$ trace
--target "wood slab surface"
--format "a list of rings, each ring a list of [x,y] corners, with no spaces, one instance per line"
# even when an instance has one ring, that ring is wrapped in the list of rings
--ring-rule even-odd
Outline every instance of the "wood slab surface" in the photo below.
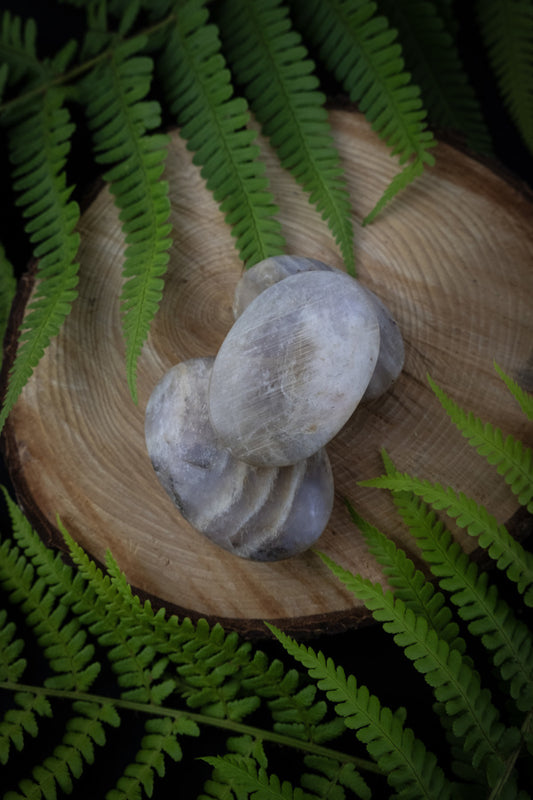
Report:
[[[139,405],[132,402],[126,381],[119,306],[124,246],[117,211],[104,185],[83,213],[79,227],[81,234],[79,296],[60,334],[53,340],[7,422],[3,445],[20,502],[42,534],[57,545],[56,514],[78,542],[100,562],[109,549],[133,586],[182,615],[203,616],[249,635],[261,635],[264,618],[302,635],[347,629],[369,618],[364,609],[337,581],[313,551],[276,564],[244,561],[217,548],[185,522],[160,486],[146,452],[143,429],[145,405],[154,386],[170,366],[190,357],[215,355],[232,323],[231,299],[242,270],[231,233],[178,132],[173,132],[166,169],[172,207],[173,241],[164,297],[138,365]],[[454,428],[427,384],[427,373],[462,406],[532,445],[533,430],[493,368],[494,360],[527,391],[533,391],[533,204],[530,197],[501,174],[444,142],[435,149],[436,165],[399,196],[367,227],[360,226],[399,167],[361,115],[347,110],[331,110],[331,123],[350,187],[358,278],[385,301],[400,324],[406,347],[405,369],[392,391],[358,411],[328,447],[336,485],[336,499],[330,523],[317,547],[347,568],[373,580],[382,580],[381,572],[348,515],[343,499],[347,497],[361,514],[416,556],[416,549],[386,492],[359,486],[357,482],[383,473],[380,450],[385,447],[400,470],[465,491],[512,527],[518,505],[506,484]],[[268,145],[260,141],[289,252],[344,266],[329,230],[290,175],[282,171]],[[19,316],[33,284],[31,274],[22,284],[18,301]],[[476,542],[457,530],[458,537],[471,552]]]

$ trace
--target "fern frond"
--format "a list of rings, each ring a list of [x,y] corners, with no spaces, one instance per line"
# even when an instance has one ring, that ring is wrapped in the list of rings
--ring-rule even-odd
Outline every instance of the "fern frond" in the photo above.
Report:
[[[0,681],[6,681],[17,682],[26,669],[26,660],[23,658],[18,658],[24,647],[23,640],[15,638],[15,632],[16,628],[14,623],[9,621],[5,610],[0,609]]]
[[[520,710],[530,710],[533,706],[533,639],[526,625],[516,617],[512,609],[500,596],[495,586],[490,584],[487,573],[481,572],[431,510],[415,497],[407,493],[398,493],[394,497],[396,505],[420,548],[423,557],[438,580],[442,589],[450,593],[450,599],[458,608],[460,617],[467,622],[470,633],[479,637],[492,656],[493,661],[504,681],[509,684],[510,695],[515,699]]]
[[[396,546],[394,542],[360,516],[348,502],[348,508],[351,518],[363,535],[369,549],[383,569],[385,575],[394,592],[395,597],[399,599],[413,612],[425,618],[429,626],[452,648],[456,648],[462,655],[465,651],[465,641],[459,635],[459,627],[452,619],[452,613],[443,594],[435,591],[434,587],[416,567],[412,560],[408,558],[404,550]]]
[[[181,7],[160,64],[169,108],[181,127],[181,135],[187,142],[188,148],[195,151],[194,163],[202,167],[201,173],[232,230],[241,259],[249,266],[267,257],[282,253],[285,245],[272,196],[267,190],[268,182],[263,164],[258,160],[259,148],[253,144],[256,134],[245,127],[250,119],[247,104],[243,98],[233,97],[229,72],[225,66],[217,28],[212,24],[207,24],[208,15],[202,0],[190,0]]]
[[[376,206],[364,220],[369,223],[394,196],[423,171],[425,165],[432,165],[435,159],[429,151],[436,143],[425,122],[426,113],[422,105],[419,88],[412,83],[405,69],[400,45],[396,41],[396,32],[388,26],[386,18],[375,14],[376,3],[356,0],[290,0],[298,24],[315,47],[326,66],[344,86],[352,101],[357,103],[375,130],[391,149],[391,154],[398,157],[400,165],[406,164],[402,173],[396,176]]]
[[[48,699],[40,693],[24,692],[17,692],[12,696],[17,708],[9,708],[0,721],[0,764],[7,765],[12,745],[19,751],[23,751],[25,737],[29,736],[33,738],[37,737],[39,730],[38,717],[52,717],[52,711]]]
[[[251,797],[267,797],[273,800],[304,800],[304,795],[301,789],[295,788],[287,781],[280,781],[277,775],[268,773],[263,767],[258,767],[252,759],[232,754],[227,754],[223,756],[207,756],[202,759],[214,768],[214,775],[218,781],[223,780],[230,786],[243,790]]]
[[[92,71],[83,83],[83,94],[85,111],[92,134],[96,162],[114,165],[102,176],[108,181],[117,206],[121,209],[120,217],[126,245],[123,273],[126,280],[121,297],[123,330],[126,343],[126,370],[132,398],[137,401],[136,379],[138,358],[161,299],[163,288],[163,276],[167,267],[170,238],[168,182],[160,180],[167,151],[168,136],[148,133],[161,125],[161,110],[158,102],[145,100],[150,87],[153,68],[152,58],[140,54],[146,44],[146,37],[137,37],[111,48],[109,58]]]
[[[533,10],[530,0],[477,0],[477,13],[482,35],[492,67],[496,77],[502,98],[527,147],[533,154],[533,71],[531,67],[533,60]]]
[[[62,529],[73,559],[84,578],[89,582],[96,595],[89,608],[85,603],[77,610],[83,614],[81,618],[105,649],[121,690],[121,698],[131,701],[161,705],[168,694],[178,686],[181,694],[189,707],[213,717],[239,720],[256,710],[260,701],[258,697],[238,698],[239,681],[232,679],[250,662],[250,645],[239,641],[236,634],[226,634],[219,625],[210,630],[205,621],[194,628],[188,619],[181,624],[174,618],[166,620],[163,614],[154,615],[149,604],[141,608],[139,602],[121,585],[125,579],[104,575],[86,554]],[[108,562],[117,573],[119,569],[108,555]],[[169,658],[174,671],[170,671]]]
[[[342,666],[336,666],[331,658],[326,659],[321,652],[315,653],[312,648],[296,642],[273,625],[268,624],[269,629],[273,632],[288,653],[301,663],[334,705],[337,713],[343,717],[348,728],[355,730],[357,738],[364,743],[369,753],[387,776],[388,782],[395,790],[412,798],[426,798],[430,800],[439,800],[452,797],[452,787],[447,781],[433,754],[427,751],[422,742],[415,737],[411,729],[404,727],[405,715],[403,709],[395,712],[381,705],[377,697],[371,694],[365,686],[359,686],[353,675],[346,676]]]
[[[129,800],[135,797],[141,797],[143,790],[148,797],[152,797],[154,790],[154,776],[164,777],[166,771],[165,758],[169,757],[175,762],[179,762],[182,758],[182,750],[178,740],[179,736],[188,735],[197,736],[199,731],[195,723],[182,717],[175,719],[165,718],[148,719],[145,726],[145,735],[142,739],[135,761],[127,766],[115,787],[106,794],[106,800]]]
[[[438,580],[442,589],[450,593],[450,599],[458,608],[460,617],[467,622],[470,633],[480,637],[483,644],[492,654],[493,663],[500,673],[502,680],[508,684],[511,697],[515,699],[520,710],[530,710],[533,703],[533,638],[526,625],[516,617],[512,609],[500,596],[495,586],[489,583],[487,573],[480,572],[478,566],[470,559],[436,515],[425,503],[409,492],[393,492],[393,500],[402,518],[419,546],[422,556]],[[394,474],[396,470],[390,458],[384,453],[384,458],[388,475]]]
[[[23,800],[32,797],[56,798],[58,789],[70,795],[74,788],[73,779],[79,779],[82,774],[85,763],[92,764],[94,760],[94,745],[102,747],[106,744],[105,724],[118,726],[120,721],[116,710],[109,703],[101,704],[83,701],[77,701],[72,704],[75,715],[66,722],[66,732],[60,744],[55,747],[53,753],[32,769],[32,779],[23,779],[19,785],[21,793],[10,792],[5,796],[15,800]]]
[[[424,162],[417,157],[413,162],[404,167],[393,179],[369,214],[364,218],[363,225],[370,224],[388,203],[392,201],[395,196],[402,191],[419,176],[421,176],[424,170]]]
[[[27,624],[33,629],[44,655],[55,674],[47,678],[45,683],[48,687],[69,690],[85,691],[92,685],[100,669],[100,664],[93,660],[94,648],[87,640],[87,635],[76,618],[69,618],[67,605],[57,600],[57,592],[47,586],[43,577],[36,577],[36,570],[16,545],[7,540],[3,543],[0,564],[0,584],[9,594],[11,602],[20,606],[26,616]],[[8,511],[16,526],[31,530],[30,526],[10,498],[8,498]]]
[[[16,281],[14,274],[13,266],[7,258],[3,247],[0,243],[0,349],[0,367],[3,359],[3,349],[2,344],[4,340],[13,299],[15,295],[16,287]]]
[[[287,7],[279,0],[232,0],[223,6],[220,21],[224,48],[236,79],[243,86],[252,111],[279,156],[282,166],[289,170],[310,196],[310,200],[326,220],[342,254],[348,272],[355,276],[353,229],[350,217],[350,199],[324,105],[325,96],[317,90],[319,82],[314,73],[315,65],[309,57],[299,34],[292,29]]]
[[[478,539],[479,546],[484,548],[500,569],[504,570],[511,581],[515,582],[527,605],[533,608],[533,559],[509,533],[504,525],[499,523],[484,507],[462,493],[458,493],[450,487],[446,488],[437,482],[433,483],[400,472],[392,475],[361,482],[361,485],[388,489],[394,492],[401,491],[412,492],[423,499],[437,510],[442,509],[451,517],[456,519],[456,523],[470,535]]]
[[[453,719],[454,732],[461,737],[465,753],[470,754],[474,766],[481,766],[485,769],[489,785],[493,785],[497,778],[506,772],[505,757],[512,746],[516,746],[520,740],[519,730],[512,728],[505,728],[487,690],[482,688],[479,675],[462,657],[458,650],[452,648],[429,627],[424,617],[416,614],[389,591],[384,591],[382,585],[346,571],[322,553],[322,559],[349,590],[364,603],[387,633],[392,634],[397,645],[403,648],[406,655],[432,688],[437,701],[444,703],[448,716]]]
[[[33,572],[19,556],[17,548],[13,547],[6,555],[5,562],[0,565],[0,583],[10,594],[11,602],[19,604],[27,617],[28,624],[34,629],[37,639],[54,674],[46,679],[46,685],[53,688],[85,690],[93,683],[100,669],[99,662],[93,661],[94,647],[87,642],[87,637],[76,619],[67,619],[67,608],[56,601],[53,592],[45,590],[43,581],[35,578]]]
[[[434,125],[445,130],[451,129],[462,133],[466,138],[467,146],[482,153],[490,153],[492,149],[490,135],[482,114],[481,108],[463,65],[455,39],[451,34],[437,4],[423,0],[404,0],[400,3],[389,0],[380,0],[379,7],[394,28],[398,31],[407,68],[411,73],[413,81],[420,87],[424,104],[428,111],[429,121]]]
[[[306,768],[313,772],[303,772],[301,779],[302,788],[313,792],[313,797],[324,798],[324,800],[334,800],[337,796],[340,800],[345,797],[344,788],[349,789],[354,795],[362,800],[371,800],[371,790],[360,774],[352,764],[340,764],[336,761],[320,756],[310,755],[305,757],[304,762]]]
[[[505,384],[512,395],[520,406],[523,412],[529,420],[533,420],[533,396],[522,389],[522,387],[507,374],[503,370],[496,362],[494,365],[496,371]]]
[[[78,264],[74,261],[78,247],[79,235],[73,231],[79,217],[78,205],[69,199],[72,189],[67,187],[64,168],[73,127],[64,104],[64,91],[51,87],[37,103],[25,108],[23,115],[8,128],[10,159],[13,165],[13,186],[18,195],[17,203],[23,207],[23,215],[29,218],[26,229],[34,246],[34,257],[38,259],[37,288],[21,328],[17,353],[9,378],[9,383],[0,416],[0,429],[41,357],[51,338],[56,335],[69,312],[76,295]]]
[[[8,85],[16,84],[23,78],[35,79],[39,76],[41,69],[36,50],[36,41],[37,29],[34,19],[30,18],[24,20],[20,17],[12,14],[8,11],[3,11],[0,23],[0,62],[6,65],[8,69]]]
[[[268,703],[274,722],[274,729],[279,732],[295,738],[307,741],[323,741],[320,735],[322,721],[327,713],[327,706],[322,700],[316,701],[316,686],[310,684],[297,691],[299,680],[298,673],[289,671],[284,677],[282,683],[286,684],[280,687],[280,696]],[[342,729],[337,729],[336,734],[342,733]]]
[[[466,412],[443,391],[429,376],[428,381],[433,391],[450,418],[462,434],[477,451],[480,455],[484,456],[489,463],[497,468],[498,473],[503,477],[521,504],[527,507],[529,511],[533,513],[533,451],[511,435],[504,438],[501,430],[490,423],[485,423],[471,412]]]

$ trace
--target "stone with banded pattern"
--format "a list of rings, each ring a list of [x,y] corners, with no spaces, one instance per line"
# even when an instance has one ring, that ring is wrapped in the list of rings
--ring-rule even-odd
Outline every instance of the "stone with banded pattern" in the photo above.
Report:
[[[153,390],[146,409],[145,436],[149,455],[160,482],[183,516],[193,527],[221,547],[241,557],[262,561],[274,561],[290,557],[307,549],[318,539],[328,522],[333,504],[333,480],[329,459],[324,449],[291,466],[276,468],[255,467],[238,460],[218,442],[209,420],[206,397],[214,358],[196,358],[178,364],[167,372]]]

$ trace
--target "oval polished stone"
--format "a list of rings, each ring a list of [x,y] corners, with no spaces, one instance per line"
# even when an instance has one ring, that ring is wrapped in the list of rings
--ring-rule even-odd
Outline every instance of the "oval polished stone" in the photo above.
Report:
[[[263,561],[275,561],[293,556],[309,548],[321,535],[330,517],[334,499],[333,477],[327,453],[322,449],[309,458],[294,465],[280,468],[255,467],[234,458],[228,450],[220,445],[210,423],[207,408],[207,396],[213,358],[197,358],[180,363],[169,370],[155,387],[148,401],[145,418],[145,436],[148,453],[160,483],[186,520],[197,530],[219,546],[240,557]]]
[[[379,325],[373,305],[354,279],[341,271],[305,271],[290,276],[266,289],[249,304],[230,330],[215,359],[209,389],[209,413],[212,424],[221,442],[230,449],[235,457],[259,466],[284,466],[306,458],[330,441],[350,417],[365,392],[376,365],[380,342]]]
[[[377,316],[380,329],[380,348],[376,366],[361,402],[366,402],[376,399],[390,389],[400,374],[404,366],[405,354],[404,342],[398,325],[381,299],[372,291],[358,283],[361,291],[365,292],[373,304]],[[261,293],[269,287],[291,275],[306,271],[337,271],[335,268],[319,260],[301,256],[279,255],[262,260],[244,272],[235,289],[233,308],[234,319],[238,318],[249,304]]]

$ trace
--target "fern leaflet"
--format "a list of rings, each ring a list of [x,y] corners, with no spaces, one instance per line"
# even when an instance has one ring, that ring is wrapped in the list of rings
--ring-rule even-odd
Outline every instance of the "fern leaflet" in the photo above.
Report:
[[[376,620],[381,622],[385,631],[393,635],[396,643],[403,648],[406,655],[432,688],[438,702],[444,703],[448,716],[454,720],[453,727],[455,734],[461,736],[465,753],[470,754],[474,766],[483,766],[486,771],[488,781],[491,786],[506,769],[505,755],[520,742],[519,730],[513,728],[505,728],[487,690],[482,688],[479,676],[457,650],[453,649],[430,628],[425,618],[415,613],[389,591],[384,591],[381,585],[344,570],[322,553],[321,558],[352,593],[363,601]]]
[[[512,395],[519,404],[523,412],[529,420],[533,420],[533,395],[530,394],[524,391],[521,386],[502,370],[496,363],[494,366],[496,371],[505,384]]]
[[[411,83],[409,74],[405,70],[400,46],[396,41],[396,31],[390,28],[385,17],[375,15],[376,4],[360,0],[290,0],[296,15],[297,24],[301,25],[309,39],[319,50],[320,55],[326,66],[338,79],[380,136],[386,141],[393,155],[397,155],[401,165],[413,159],[393,181],[364,222],[372,221],[385,204],[422,172],[425,165],[432,165],[435,159],[429,151],[436,143],[424,120],[426,113],[422,106],[419,88]]]
[[[247,796],[259,799],[268,798],[272,800],[306,800],[302,790],[298,788],[294,789],[288,781],[281,782],[277,775],[268,773],[262,766],[258,768],[253,760],[238,755],[228,754],[224,756],[204,757],[205,761],[215,768],[214,777],[218,780],[223,779],[230,787],[236,787],[245,791]],[[240,798],[244,796],[239,793]]]
[[[433,511],[411,493],[402,491],[393,493],[394,503],[420,548],[423,557],[443,589],[449,592],[451,601],[458,607],[461,618],[467,621],[469,632],[480,637],[483,644],[492,653],[493,661],[504,681],[510,684],[510,694],[515,699],[520,710],[530,710],[533,704],[533,639],[526,625],[517,619],[509,605],[501,598],[495,586],[490,584],[486,573],[480,572],[476,564],[470,559]],[[396,470],[388,455],[383,453],[388,475],[394,474]]]
[[[407,493],[395,493],[395,502],[402,516],[420,546],[422,554],[443,590],[450,592],[450,599],[459,608],[459,614],[468,624],[468,629],[473,635],[480,636],[483,643],[492,654],[492,658],[504,681],[508,682],[511,696],[515,699],[520,710],[530,710],[533,706],[533,640],[527,626],[516,618],[511,608],[499,595],[495,586],[490,584],[486,573],[480,573],[478,567],[464,552],[432,511],[414,496]]]
[[[509,435],[504,439],[501,430],[489,423],[484,423],[471,412],[466,412],[446,394],[432,379],[428,377],[430,385],[446,412],[465,438],[469,440],[470,444],[491,464],[496,466],[498,473],[503,476],[520,503],[533,513],[533,451],[525,446],[513,436]]]
[[[379,6],[393,27],[397,29],[408,68],[414,81],[421,89],[423,101],[433,125],[445,130],[450,129],[463,133],[469,146],[482,153],[491,153],[491,140],[475,93],[466,73],[455,41],[435,3],[424,0],[404,0],[400,3],[389,0],[380,0]]]
[[[34,246],[34,257],[38,259],[37,288],[21,328],[16,358],[10,373],[9,383],[0,417],[0,430],[51,338],[56,335],[69,312],[76,295],[78,265],[74,261],[80,236],[73,231],[79,217],[78,205],[69,199],[72,190],[66,186],[64,167],[73,128],[67,111],[63,104],[65,91],[51,87],[37,103],[24,108],[23,113],[13,120],[8,132],[15,190],[19,193],[18,202],[24,209],[24,216],[31,218],[25,227]]]
[[[17,84],[23,78],[29,78],[35,80],[40,76],[40,65],[36,50],[36,40],[37,28],[34,20],[30,18],[24,22],[19,16],[14,16],[8,11],[4,11],[0,23],[0,63],[5,64],[8,69],[7,83],[11,85]]]
[[[46,679],[46,687],[68,690],[86,691],[94,681],[100,669],[100,663],[93,661],[94,647],[87,640],[87,635],[77,620],[68,618],[68,606],[58,601],[53,590],[47,587],[43,578],[35,578],[33,566],[20,557],[20,549],[13,544],[10,548],[6,541],[3,546],[0,564],[0,583],[10,595],[11,602],[19,604],[27,617],[28,623],[33,629],[45,656],[54,674]],[[10,510],[13,516],[13,509],[11,504]]]
[[[318,681],[318,686],[335,706],[336,712],[344,717],[346,726],[355,730],[358,739],[364,743],[369,753],[387,775],[388,782],[395,790],[413,798],[426,798],[432,800],[451,797],[451,786],[447,781],[433,754],[427,751],[422,742],[415,737],[411,729],[404,727],[405,713],[402,709],[395,712],[381,705],[377,697],[371,694],[365,686],[359,686],[353,675],[346,676],[342,667],[337,667],[330,658],[326,659],[321,652],[315,653],[312,648],[296,642],[270,623],[269,627],[288,653],[298,660],[308,670],[311,677]]]
[[[38,734],[38,725],[37,718],[42,717],[52,717],[52,710],[48,699],[39,693],[23,692],[17,692],[12,696],[17,707],[8,709],[0,723],[0,764],[7,765],[12,744],[19,751],[23,751],[25,736],[35,738]]]
[[[96,162],[114,165],[102,176],[108,181],[120,213],[126,245],[123,273],[126,279],[122,294],[123,329],[126,343],[126,367],[131,396],[137,401],[136,376],[138,359],[152,320],[160,303],[170,244],[168,184],[160,179],[164,164],[168,139],[165,135],[146,133],[160,126],[161,116],[159,103],[145,99],[150,86],[153,63],[149,57],[138,54],[146,46],[146,37],[138,37],[113,47],[107,60],[93,70],[83,83],[84,108],[92,133]]]
[[[415,566],[403,549],[397,547],[394,542],[365,520],[348,504],[349,511],[352,519],[363,535],[370,551],[382,567],[396,598],[400,599],[410,610],[426,619],[429,627],[434,629],[440,638],[444,639],[451,648],[456,648],[462,655],[465,651],[465,642],[459,635],[458,625],[452,619],[452,612],[446,604],[444,595],[435,591],[434,587]]]
[[[182,757],[182,750],[177,738],[180,735],[198,735],[198,729],[195,723],[182,717],[173,719],[165,718],[147,720],[145,727],[146,732],[134,762],[128,765],[117,783],[116,787],[106,794],[106,800],[129,800],[133,797],[141,797],[141,788],[148,797],[152,797],[154,790],[154,773],[161,777],[165,776],[165,757],[169,757],[174,761],[180,761]]]
[[[277,210],[267,189],[268,182],[263,163],[257,160],[259,148],[252,143],[257,134],[245,128],[250,118],[244,98],[233,97],[229,74],[222,55],[218,30],[213,24],[206,24],[208,16],[202,0],[190,0],[181,7],[161,60],[162,78],[171,112],[175,115],[190,149],[195,151],[194,162],[202,167],[201,173],[232,230],[241,259],[249,266],[267,257],[282,253],[285,244],[280,232],[280,223],[273,217]]]
[[[466,530],[469,535],[477,537],[480,546],[486,549],[489,555],[500,569],[505,570],[509,579],[516,583],[528,606],[533,607],[533,559],[509,533],[504,525],[500,524],[484,507],[462,493],[455,492],[451,487],[445,488],[440,483],[434,483],[401,473],[361,482],[361,485],[388,489],[392,491],[405,491],[412,492],[423,499],[437,510],[443,509],[450,517],[455,518],[458,525]]]
[[[239,0],[224,4],[221,19],[221,33],[232,69],[239,83],[243,84],[253,113],[278,153],[282,166],[291,171],[327,222],[341,250],[348,272],[355,275],[353,244],[353,230],[350,217],[350,200],[324,106],[325,97],[317,89],[319,81],[312,73],[315,67],[302,44],[300,35],[292,29],[287,8],[278,0]]]
[[[26,667],[26,662],[24,658],[18,658],[24,646],[22,639],[15,639],[15,627],[14,623],[8,621],[6,611],[2,609],[0,612],[0,680],[15,682],[19,680]]]
[[[533,73],[531,66],[533,59],[533,10],[530,0],[477,0],[477,11],[481,31],[492,67],[496,76],[502,97],[527,147],[533,153]]]
[[[304,758],[305,766],[313,772],[303,773],[301,783],[303,789],[312,791],[314,796],[321,798],[334,800],[338,797],[343,800],[345,794],[342,787],[349,789],[354,795],[362,800],[371,800],[371,790],[352,764],[340,764],[333,760],[318,756],[310,755]]]
[[[84,762],[92,764],[94,760],[94,745],[103,747],[106,742],[104,723],[116,727],[120,722],[117,712],[111,704],[100,704],[81,701],[73,702],[73,709],[77,714],[66,723],[66,732],[60,744],[55,747],[53,753],[32,769],[32,778],[21,780],[19,786],[21,792],[8,792],[5,796],[5,800],[23,800],[30,797],[57,797],[57,788],[68,794],[72,793],[74,786],[73,779],[79,779],[83,771]]]

